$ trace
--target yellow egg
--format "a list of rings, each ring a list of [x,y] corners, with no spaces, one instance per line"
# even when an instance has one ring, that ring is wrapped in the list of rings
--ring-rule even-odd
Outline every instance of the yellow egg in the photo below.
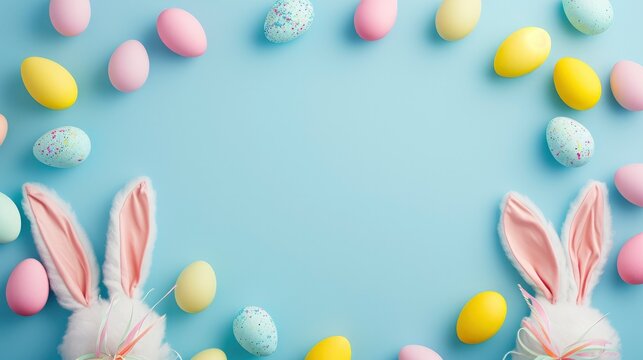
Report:
[[[204,261],[198,261],[191,264],[184,269],[179,276],[176,283],[175,296],[176,302],[179,307],[186,312],[191,313],[196,313],[202,311],[210,305],[214,298],[216,293],[216,276],[214,271],[208,263]]]
[[[437,12],[435,21],[437,33],[445,40],[452,41],[459,40],[465,37],[474,30],[479,20],[481,13],[481,0],[444,0]]]
[[[587,110],[595,106],[600,99],[602,91],[602,87],[599,77],[591,67],[583,61],[571,57],[567,57],[559,60],[555,66],[554,71],[554,82],[556,90],[563,101],[570,107],[576,110]]]
[[[209,349],[199,352],[198,354],[191,358],[191,360],[227,360],[227,358],[225,354],[222,350],[214,348],[213,349]]]
[[[40,104],[50,109],[59,110],[69,108],[75,103],[78,93],[76,82],[72,75],[61,65],[51,60],[40,57],[29,57],[22,62],[21,69],[21,74],[24,85],[31,96]]]
[[[458,337],[463,343],[470,344],[476,344],[481,343],[491,338],[499,331],[505,320],[507,309],[506,302],[503,296],[497,292],[487,291],[478,294],[469,300],[465,305],[459,315],[456,328]]]
[[[494,61],[494,68],[496,73],[501,76],[510,78],[522,76],[535,70],[545,62],[549,55],[551,48],[551,39],[546,30],[536,27],[527,27],[518,30],[507,37],[499,47],[496,53]]]
[[[305,360],[351,360],[351,349],[350,342],[344,336],[332,336],[321,341],[314,346],[308,353],[305,358]]]

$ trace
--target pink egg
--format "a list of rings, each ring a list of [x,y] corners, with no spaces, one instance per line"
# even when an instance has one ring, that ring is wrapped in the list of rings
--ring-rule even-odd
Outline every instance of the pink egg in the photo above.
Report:
[[[164,44],[172,51],[184,57],[197,57],[203,55],[207,49],[207,38],[204,29],[198,20],[191,14],[183,9],[175,8],[171,8],[163,11],[159,16],[157,20],[157,29],[159,36]]]
[[[621,106],[631,111],[639,111],[643,110],[643,67],[637,63],[625,60],[617,63],[613,67],[610,79],[611,88],[614,96]]]
[[[8,123],[5,117],[1,114],[0,115],[0,145],[2,145],[7,135],[8,131]]]
[[[407,345],[401,349],[398,356],[398,360],[442,360],[442,357],[434,351],[424,346],[418,345]]]
[[[379,40],[387,35],[393,27],[395,23],[397,15],[397,0],[362,0],[358,6],[354,16],[354,24],[357,34],[363,39],[369,41]]]
[[[628,240],[620,250],[617,260],[617,266],[620,277],[628,284],[643,284],[643,233],[641,233]]]
[[[640,207],[643,207],[643,164],[638,163],[623,166],[616,171],[614,178],[615,186],[622,196],[630,202]]]
[[[49,293],[49,285],[45,269],[41,263],[35,259],[29,258],[19,263],[10,274],[6,288],[6,298],[8,305],[12,311],[21,316],[30,316],[39,312],[45,305],[47,301]]]
[[[131,92],[136,90],[143,86],[147,79],[149,72],[149,59],[148,54],[143,44],[136,40],[128,40],[122,44],[115,50],[110,59],[108,67],[108,73],[110,81],[115,88],[123,92]]]
[[[91,15],[90,0],[50,0],[49,13],[51,21],[55,29],[61,34],[65,36],[75,36],[85,31],[89,23]]]

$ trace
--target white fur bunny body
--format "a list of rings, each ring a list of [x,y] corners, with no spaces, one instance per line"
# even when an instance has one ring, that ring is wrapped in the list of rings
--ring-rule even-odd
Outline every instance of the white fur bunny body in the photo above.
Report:
[[[516,193],[508,193],[501,206],[501,216],[499,232],[502,243],[509,258],[525,280],[535,289],[536,297],[523,293],[532,311],[530,317],[523,319],[522,326],[517,335],[516,349],[508,354],[515,360],[558,360],[562,359],[613,360],[620,359],[619,349],[620,343],[619,336],[602,313],[591,307],[591,293],[598,282],[611,248],[611,221],[606,188],[604,184],[592,181],[581,192],[577,200],[571,207],[564,224],[561,238],[535,205],[525,197]]]
[[[115,198],[111,212],[104,266],[104,282],[109,292],[110,301],[99,299],[98,281],[99,275],[97,262],[86,234],[79,225],[70,207],[52,191],[38,184],[25,184],[23,206],[25,213],[31,224],[34,241],[48,273],[50,284],[61,306],[73,312],[69,319],[67,330],[59,349],[63,360],[91,359],[110,360],[170,360],[171,348],[164,343],[165,331],[165,319],[154,312],[144,301],[141,289],[147,277],[151,261],[151,252],[156,238],[155,209],[155,193],[148,178],[140,178],[127,185]]]

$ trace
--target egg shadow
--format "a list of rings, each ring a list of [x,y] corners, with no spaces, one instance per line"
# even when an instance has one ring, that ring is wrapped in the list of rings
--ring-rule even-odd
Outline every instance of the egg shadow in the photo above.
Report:
[[[161,40],[157,31],[156,25],[152,25],[142,37],[140,41],[145,47],[150,58],[150,72],[155,61],[171,63],[181,63],[188,62],[198,58],[190,58],[181,56],[171,51]]]
[[[32,24],[36,34],[43,37],[48,41],[52,41],[61,42],[66,38],[58,33],[53,26],[53,25],[49,16],[49,1],[41,1],[43,2],[38,2],[34,9]]]
[[[268,7],[265,12],[260,12],[256,22],[257,26],[251,28],[252,32],[250,35],[255,46],[259,48],[271,49],[273,50],[284,44],[277,44],[270,41],[266,38],[265,33],[265,25],[266,15],[271,10]]]
[[[15,71],[9,78],[4,81],[6,98],[8,103],[12,104],[13,107],[20,109],[20,121],[33,118],[38,121],[42,120],[43,117],[49,117],[56,114],[35,101],[28,92],[25,87],[21,76],[20,71]]]
[[[616,99],[612,90],[603,92],[608,94],[604,96],[608,105],[608,110],[613,113],[620,119],[624,119],[629,121],[638,118],[638,112],[625,109]],[[609,78],[603,85],[603,89],[611,89],[611,84]]]
[[[561,29],[571,36],[578,40],[586,40],[591,37],[582,33],[575,28],[570,21],[565,13],[562,0],[561,2],[553,2],[553,6],[555,7],[555,11],[559,20],[561,24]]]
[[[451,42],[443,39],[437,30],[435,19],[439,10],[439,6],[436,6],[434,11],[432,12],[432,16],[428,22],[426,29],[426,33],[428,42],[434,45],[442,47],[448,46]]]
[[[231,330],[226,332],[227,335],[222,340],[222,349],[230,359],[247,360],[252,360],[258,358],[243,349],[234,336],[233,331]],[[232,324],[237,314],[235,313],[233,316],[229,317],[227,323]],[[277,348],[276,355],[279,351],[279,348]]]
[[[358,4],[355,4],[354,10],[351,12],[347,11],[343,29],[343,37],[345,41],[349,44],[356,46],[366,46],[371,41],[367,41],[361,38],[357,33],[354,20],[355,12],[357,8]]]

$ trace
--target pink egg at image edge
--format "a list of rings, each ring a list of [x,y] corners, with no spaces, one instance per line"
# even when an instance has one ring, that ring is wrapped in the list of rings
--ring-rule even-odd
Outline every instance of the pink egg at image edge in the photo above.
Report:
[[[0,145],[2,145],[8,133],[8,122],[6,118],[1,114],[0,115]]]
[[[623,281],[629,284],[636,285],[643,284],[643,261],[640,260],[643,259],[643,233],[640,233],[627,241],[623,246],[619,252],[617,260],[617,269],[619,274]]]
[[[624,60],[615,64],[610,75],[610,84],[614,97],[621,106],[626,109],[632,111],[639,111],[643,110],[643,66],[633,61]]]
[[[86,30],[90,21],[91,15],[91,6],[89,0],[50,0],[49,13],[51,22],[56,31],[65,36],[77,36]]]
[[[614,179],[615,186],[621,195],[627,200],[633,204],[643,208],[643,164],[636,163],[632,164],[626,165],[618,169],[615,174]]]

